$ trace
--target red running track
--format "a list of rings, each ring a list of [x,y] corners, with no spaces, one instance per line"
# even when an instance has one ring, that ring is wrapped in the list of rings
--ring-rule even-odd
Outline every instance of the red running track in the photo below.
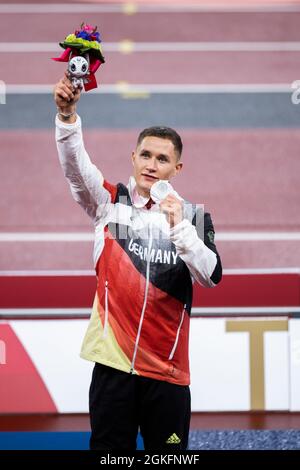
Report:
[[[188,200],[199,203],[205,202],[207,210],[211,212],[216,224],[216,232],[262,231],[291,233],[300,230],[300,214],[299,210],[300,188],[298,181],[300,162],[298,155],[300,140],[299,132],[295,130],[225,130],[181,130],[185,146],[183,160],[185,166],[183,171],[174,182],[176,189]],[[0,172],[4,176],[0,190],[1,232],[69,232],[92,231],[92,225],[85,213],[73,200],[59,166],[54,139],[54,131],[27,131],[0,132],[4,158],[0,159]],[[0,269],[92,269],[92,242],[1,242],[0,247]],[[300,262],[299,240],[283,241],[219,241],[218,246],[222,255],[224,266],[228,268],[269,268],[298,267]],[[96,131],[85,130],[85,142],[92,159],[103,172],[107,179],[114,183],[120,181],[127,182],[131,169],[129,156],[135,145],[137,130]]]
[[[126,81],[130,83],[151,84],[280,84],[290,84],[299,77],[300,61],[300,52],[174,52],[137,52],[130,54],[123,54],[116,52],[105,53],[106,63],[100,67],[97,77],[99,84],[114,84],[121,81]],[[0,54],[0,61],[1,79],[8,84],[47,84],[54,85],[64,73],[67,65],[50,60],[51,57],[58,57],[62,51],[57,52]]]
[[[299,139],[298,130],[254,130],[210,131],[186,130],[182,132],[185,142],[185,171],[177,180],[176,187],[187,199],[197,202],[205,201],[207,209],[211,211],[218,232],[229,231],[253,231],[290,232],[299,231]],[[0,132],[3,156],[0,162],[2,181],[0,192],[1,232],[52,231],[89,231],[91,227],[85,214],[72,200],[58,164],[52,131],[18,131]],[[98,75],[102,83],[114,83],[120,80],[138,83],[288,83],[298,78],[299,56],[298,52],[246,52],[206,53],[135,53],[130,55],[107,53],[107,62]],[[204,12],[198,13],[183,13],[93,14],[92,21],[97,23],[106,43],[128,39],[135,41],[234,41],[281,41],[300,41],[300,12],[257,13]],[[91,243],[80,243],[81,257],[76,256],[80,248],[76,243],[62,243],[1,242],[0,247],[0,269],[89,269],[91,265]],[[56,43],[82,22],[82,13],[57,14],[2,14],[0,20],[0,42],[37,41]],[[219,241],[218,245],[226,267],[288,267],[299,266],[300,259],[299,240],[289,241]],[[137,131],[85,131],[85,141],[95,161],[111,181],[126,181],[130,173],[129,156],[134,145]],[[35,83],[55,83],[61,74],[62,66],[48,59],[55,54],[13,53],[0,53],[1,78],[10,84]],[[103,158],[98,153],[99,141],[103,146]],[[115,165],[107,155],[113,155]]]
[[[218,222],[217,226],[220,231],[251,230],[300,231],[300,213],[299,209],[300,193],[299,177],[300,171],[299,149],[300,145],[300,135],[298,129],[238,130],[192,130],[180,129],[184,143],[183,170],[173,181],[176,188],[186,199],[197,203],[204,203]],[[0,172],[3,176],[0,189],[1,231],[20,230],[78,230],[80,226],[85,230],[89,225],[89,219],[73,200],[58,161],[53,129],[48,131],[31,130],[4,131],[0,132],[1,145],[4,158],[0,159]],[[85,130],[84,135],[87,149],[92,159],[101,170],[107,179],[113,183],[120,181],[126,183],[131,173],[130,155],[135,146],[138,130]]]
[[[87,13],[34,14],[1,14],[0,23],[0,42],[50,42],[57,43],[63,40],[66,35],[73,32],[84,20],[93,24],[97,24],[103,40],[103,44],[128,39],[141,42],[225,41],[300,41],[300,12],[292,12],[238,13],[230,12],[220,13],[216,12],[186,13],[140,13],[132,15],[127,15],[120,13],[98,13],[88,14],[88,6]]]

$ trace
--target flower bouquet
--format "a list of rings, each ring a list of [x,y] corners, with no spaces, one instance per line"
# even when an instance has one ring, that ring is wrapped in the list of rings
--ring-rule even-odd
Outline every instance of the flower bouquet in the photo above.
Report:
[[[97,82],[94,74],[105,60],[102,51],[100,34],[97,30],[97,26],[95,27],[88,24],[82,23],[79,30],[76,30],[73,34],[69,34],[64,41],[59,43],[60,46],[65,49],[59,58],[53,58],[53,60],[63,62],[68,62],[68,73],[74,87],[84,88],[86,92],[97,87]]]

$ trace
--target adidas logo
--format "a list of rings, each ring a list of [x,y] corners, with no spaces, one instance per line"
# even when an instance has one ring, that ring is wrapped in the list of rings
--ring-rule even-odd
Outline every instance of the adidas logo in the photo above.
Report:
[[[171,444],[179,444],[181,441],[179,437],[174,433],[167,439],[166,443]]]

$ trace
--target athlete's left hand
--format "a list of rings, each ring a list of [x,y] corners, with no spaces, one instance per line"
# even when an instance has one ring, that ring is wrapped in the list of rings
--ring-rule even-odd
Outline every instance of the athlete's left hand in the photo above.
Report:
[[[169,194],[164,200],[160,202],[160,207],[161,211],[165,213],[166,215],[171,228],[173,227],[182,221],[183,217],[183,201],[179,200],[177,197],[172,194]]]

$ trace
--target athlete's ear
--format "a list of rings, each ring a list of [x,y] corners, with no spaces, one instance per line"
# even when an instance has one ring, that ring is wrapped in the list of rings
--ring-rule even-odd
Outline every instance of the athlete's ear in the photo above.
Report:
[[[183,164],[182,162],[179,162],[176,164],[174,176],[176,175],[182,170]]]
[[[133,167],[134,165],[134,164],[136,156],[135,151],[132,151],[131,159],[132,161]]]

